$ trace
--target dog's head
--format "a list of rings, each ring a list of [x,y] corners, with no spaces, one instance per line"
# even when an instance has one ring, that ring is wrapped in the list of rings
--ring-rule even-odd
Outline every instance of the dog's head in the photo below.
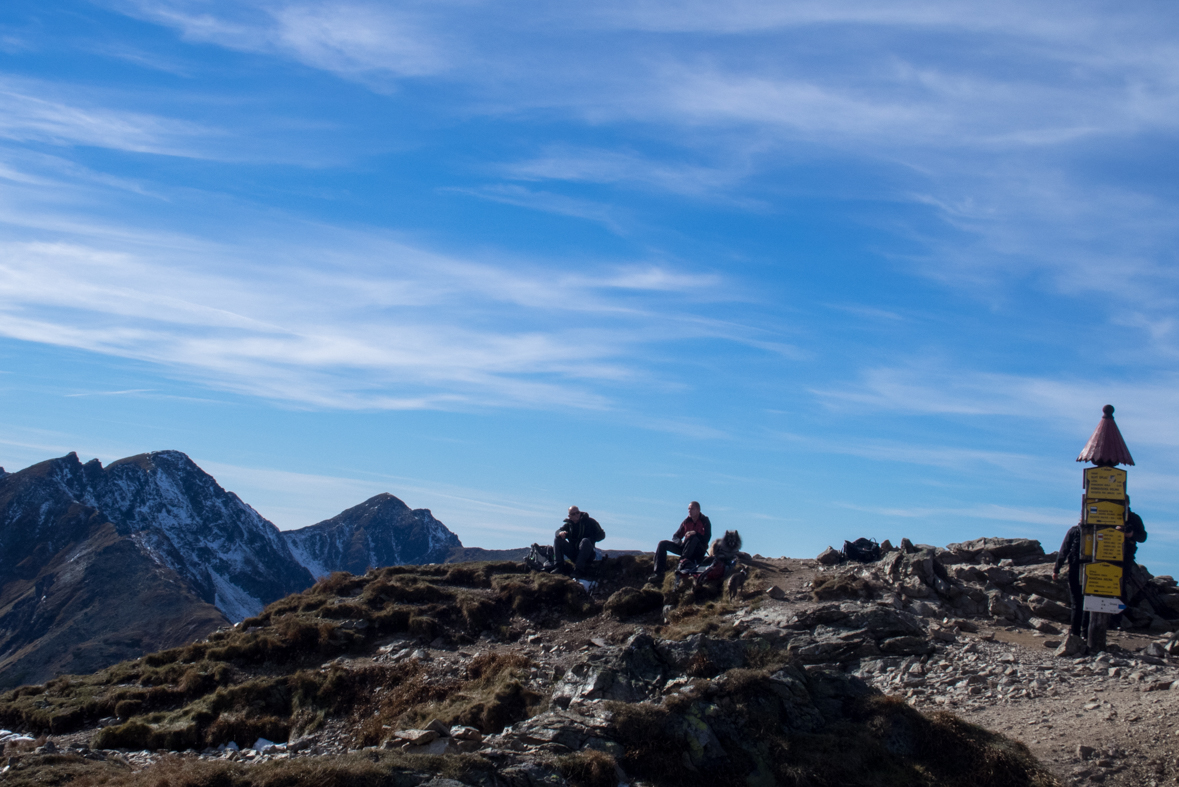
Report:
[[[742,545],[742,540],[737,530],[731,530],[725,532],[723,539],[723,545],[727,551],[734,552],[739,551]]]

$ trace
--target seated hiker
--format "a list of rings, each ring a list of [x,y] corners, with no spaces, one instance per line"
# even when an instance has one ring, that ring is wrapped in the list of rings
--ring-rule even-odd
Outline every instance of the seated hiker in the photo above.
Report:
[[[686,560],[699,561],[705,557],[711,535],[711,523],[707,516],[702,515],[699,502],[693,501],[688,506],[689,516],[682,522],[671,541],[660,541],[656,548],[654,572],[649,578],[649,582],[659,582],[666,568],[666,558],[668,551]]]
[[[574,559],[574,573],[582,573],[594,558],[596,542],[604,540],[605,534],[599,523],[576,506],[570,506],[567,517],[556,534],[554,542],[554,569],[563,573],[566,569],[566,559]]]

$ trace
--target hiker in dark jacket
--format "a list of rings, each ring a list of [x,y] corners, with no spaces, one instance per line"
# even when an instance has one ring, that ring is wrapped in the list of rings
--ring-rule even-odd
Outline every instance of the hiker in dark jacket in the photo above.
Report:
[[[663,540],[656,547],[654,573],[648,578],[651,583],[659,582],[666,568],[666,558],[668,551],[685,559],[699,562],[705,557],[711,537],[711,523],[707,516],[702,515],[699,502],[693,501],[688,506],[689,516],[680,524],[671,541]]]
[[[1128,608],[1140,600],[1143,590],[1134,574],[1137,545],[1147,540],[1147,534],[1141,517],[1127,507],[1127,519],[1124,525],[1120,525],[1116,529],[1123,533],[1123,587],[1122,601]],[[1110,617],[1109,626],[1123,628],[1123,612]]]
[[[594,558],[595,543],[604,539],[605,534],[599,523],[576,506],[571,506],[568,511],[568,515],[555,535],[554,546],[554,558],[557,571],[565,568],[567,558],[574,560],[574,571],[580,575]]]
[[[1057,580],[1062,566],[1066,561],[1068,565],[1068,584],[1072,607],[1071,631],[1073,635],[1085,638],[1088,621],[1083,609],[1083,595],[1080,579],[1082,532],[1080,522],[1068,530],[1059,551],[1054,567],[1052,577]]]
[[[1124,534],[1124,547],[1125,575],[1129,576],[1130,570],[1133,566],[1136,555],[1137,544],[1147,541],[1147,535],[1143,521],[1137,513],[1128,510],[1126,523],[1116,528]]]

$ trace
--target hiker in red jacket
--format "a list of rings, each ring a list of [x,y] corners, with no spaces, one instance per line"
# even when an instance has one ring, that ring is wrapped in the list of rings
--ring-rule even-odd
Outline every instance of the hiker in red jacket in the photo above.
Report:
[[[670,552],[688,560],[699,561],[705,557],[711,537],[711,523],[707,516],[702,515],[699,502],[693,501],[688,506],[689,516],[683,520],[670,542],[666,540],[659,542],[655,555],[654,573],[648,578],[651,583],[659,582],[666,568],[666,554]]]

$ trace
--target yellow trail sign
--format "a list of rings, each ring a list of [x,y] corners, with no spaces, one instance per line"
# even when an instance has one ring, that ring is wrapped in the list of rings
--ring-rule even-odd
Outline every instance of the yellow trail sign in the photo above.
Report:
[[[1121,584],[1122,570],[1121,566],[1102,562],[1097,562],[1084,565],[1084,578],[1083,591],[1085,595],[1091,595],[1111,597],[1118,597],[1121,593]]]
[[[1119,562],[1124,560],[1124,534],[1113,528],[1100,528],[1095,535],[1095,551],[1094,558],[1098,561],[1112,561]]]
[[[1085,523],[1089,525],[1106,526],[1117,526],[1125,523],[1125,507],[1121,504],[1110,502],[1098,502],[1086,500],[1084,508]]]
[[[1126,495],[1125,491],[1126,485],[1127,473],[1124,469],[1104,467],[1084,468],[1084,484],[1086,498],[1097,499],[1124,500]]]

